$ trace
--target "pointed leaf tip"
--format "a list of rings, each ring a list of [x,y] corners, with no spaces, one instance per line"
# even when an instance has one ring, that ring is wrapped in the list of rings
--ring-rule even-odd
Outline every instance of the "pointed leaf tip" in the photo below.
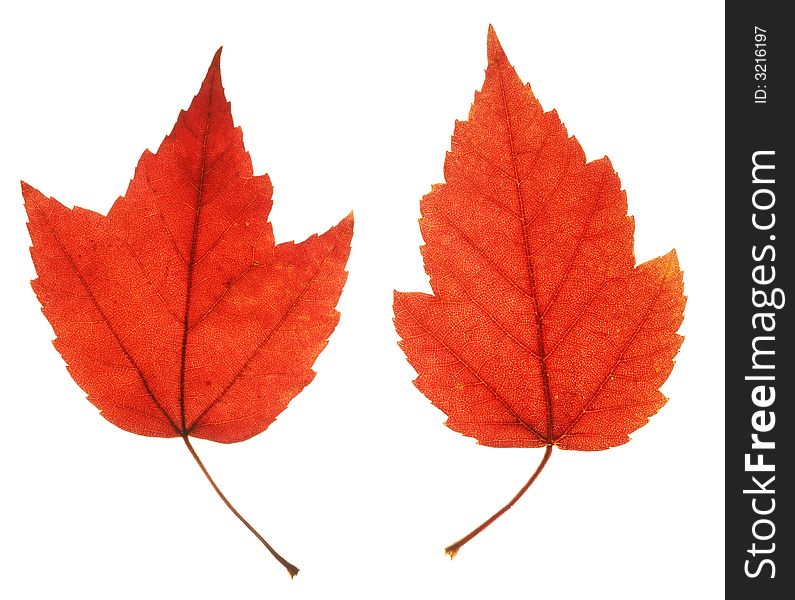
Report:
[[[490,24],[488,28],[487,41],[487,56],[489,65],[497,63],[503,60],[507,60],[506,56],[492,25]]]
[[[36,188],[25,181],[21,179],[20,184],[25,207],[29,211],[32,206],[41,204],[42,201],[48,198]]]
[[[217,115],[214,120],[217,126],[220,122],[227,122],[232,125],[231,109],[224,92],[220,63],[223,48],[221,45],[214,55],[198,92],[194,97],[185,113],[199,113],[204,114],[207,110]],[[171,135],[176,135],[177,129],[173,129]]]
[[[25,208],[29,210],[32,201],[34,196],[35,188],[34,188],[24,180],[20,180],[21,191]]]
[[[220,46],[213,56],[206,75],[201,87],[200,92],[209,86],[210,82],[214,80],[216,76],[220,79],[220,63],[223,46]]]
[[[220,66],[220,60],[223,48],[221,45],[215,53],[211,62],[211,64],[210,68],[219,68]]]

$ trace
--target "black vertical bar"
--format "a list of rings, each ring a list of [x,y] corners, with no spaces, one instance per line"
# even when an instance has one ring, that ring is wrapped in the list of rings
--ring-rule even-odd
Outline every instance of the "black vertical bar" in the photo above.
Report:
[[[788,3],[746,1],[726,4],[726,466],[726,594],[728,598],[795,599],[795,539],[792,534],[795,427],[793,419],[795,365],[792,308],[795,303],[795,289],[792,284],[795,271],[793,202],[795,114],[793,44],[795,33],[784,9]]]

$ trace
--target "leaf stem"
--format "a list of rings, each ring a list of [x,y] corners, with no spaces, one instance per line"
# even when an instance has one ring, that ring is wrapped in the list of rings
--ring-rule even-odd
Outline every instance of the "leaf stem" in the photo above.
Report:
[[[471,540],[490,525],[509,509],[520,499],[533,483],[544,468],[550,457],[553,445],[548,443],[542,460],[529,480],[509,502],[484,522],[468,534],[456,542],[445,549],[446,554],[452,559],[454,558],[464,544]]]
[[[182,438],[191,454],[205,476],[217,494],[230,510],[254,535],[268,550],[276,559],[280,563],[286,568],[292,578],[300,571],[297,567],[293,565],[281,556],[235,508],[225,496],[216,484],[205,467],[192,445],[187,435],[183,435]]]

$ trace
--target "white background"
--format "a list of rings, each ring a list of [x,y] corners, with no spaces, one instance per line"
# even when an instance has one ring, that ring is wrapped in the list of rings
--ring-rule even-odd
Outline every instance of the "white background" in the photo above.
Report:
[[[4,598],[432,598],[723,598],[723,2],[488,2],[340,3],[137,2],[128,4],[8,3],[0,11],[0,240],[2,255],[2,405],[0,420],[0,595]],[[443,415],[410,384],[414,374],[398,347],[391,321],[391,290],[428,290],[419,252],[419,200],[441,176],[455,118],[465,119],[486,65],[485,38],[492,22],[512,63],[546,108],[556,108],[591,160],[608,154],[628,191],[639,262],[677,248],[689,297],[678,364],[663,390],[671,400],[627,445],[604,452],[554,452],[545,471],[521,502],[450,561],[442,550],[507,501],[534,470],[544,450],[485,448],[445,428]],[[303,570],[294,581],[219,502],[180,441],[136,437],[105,422],[70,378],[50,341],[52,333],[27,282],[34,277],[18,180],[23,179],[60,200],[105,212],[124,190],[143,149],[155,149],[197,90],[216,48],[222,44],[224,85],[258,173],[269,172],[275,186],[272,220],[278,241],[306,238],[355,210],[356,230],[339,326],[315,366],[318,376],[266,432],[244,443],[226,446],[198,441],[196,448],[226,494],[275,547]]]

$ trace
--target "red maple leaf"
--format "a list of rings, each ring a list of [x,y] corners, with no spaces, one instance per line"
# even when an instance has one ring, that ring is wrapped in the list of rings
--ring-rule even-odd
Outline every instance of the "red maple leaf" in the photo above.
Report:
[[[277,245],[267,216],[271,208],[272,185],[268,176],[254,176],[240,127],[235,128],[221,82],[219,48],[196,97],[154,154],[144,151],[126,194],[115,202],[107,216],[77,207],[71,210],[22,183],[32,242],[31,252],[38,276],[32,285],[57,336],[54,344],[68,365],[69,372],[106,419],[124,430],[148,436],[181,438],[218,494],[232,511],[294,576],[299,570],[281,557],[231,505],[210,477],[191,444],[189,436],[227,443],[242,441],[262,432],[315,376],[311,368],[340,318],[335,306],[342,291],[353,228],[352,214],[323,234],[298,244],[288,242]]]
[[[433,294],[394,292],[395,325],[408,360],[418,373],[414,385],[448,416],[447,426],[490,447],[546,447],[541,463],[528,482],[508,504],[472,532],[445,550],[452,558],[464,544],[508,510],[530,486],[549,459],[553,446],[574,450],[602,450],[628,442],[628,434],[645,424],[667,401],[658,389],[669,375],[683,338],[676,333],[683,319],[684,302],[682,278],[675,251],[635,267],[632,218],[627,216],[626,195],[608,158],[587,163],[577,139],[570,137],[555,111],[544,112],[529,87],[519,79],[490,26],[488,34],[488,65],[482,90],[476,94],[467,122],[457,122],[444,167],[446,184],[436,185],[421,201],[422,254]]]

